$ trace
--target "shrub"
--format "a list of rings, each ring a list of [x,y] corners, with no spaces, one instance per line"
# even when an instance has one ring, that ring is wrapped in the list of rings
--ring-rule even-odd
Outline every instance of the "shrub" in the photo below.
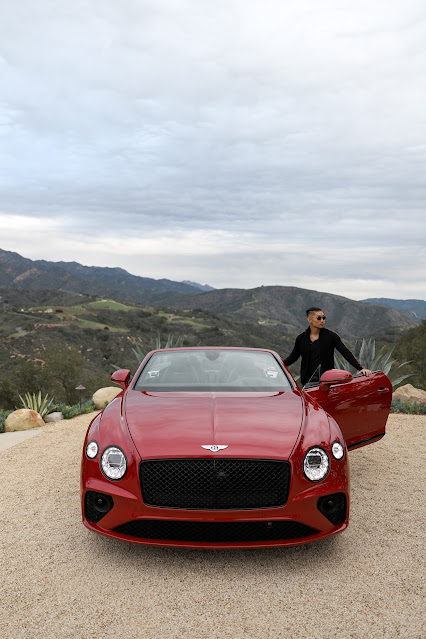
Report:
[[[90,400],[81,404],[77,404],[70,406],[63,403],[54,405],[50,410],[50,412],[62,412],[64,419],[70,419],[77,416],[81,414],[85,414],[95,411],[94,401]]]
[[[405,401],[405,402],[398,398],[393,400],[392,401],[391,408],[391,412],[395,413],[399,413],[417,415],[426,415],[426,405],[421,405],[416,402],[412,403]]]
[[[9,414],[14,411],[10,410],[4,410],[0,409],[0,433],[3,433],[4,431],[4,422]]]

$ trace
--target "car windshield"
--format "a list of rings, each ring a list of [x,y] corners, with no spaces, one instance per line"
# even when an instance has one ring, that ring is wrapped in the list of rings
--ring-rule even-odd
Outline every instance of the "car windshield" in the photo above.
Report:
[[[134,390],[176,391],[243,392],[280,391],[291,390],[292,386],[277,360],[270,352],[226,349],[212,349],[180,350],[161,351],[154,353],[145,365],[134,386]]]

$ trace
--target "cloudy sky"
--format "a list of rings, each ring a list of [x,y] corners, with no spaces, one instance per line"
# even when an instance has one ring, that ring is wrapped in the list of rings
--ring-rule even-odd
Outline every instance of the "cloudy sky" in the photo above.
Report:
[[[273,0],[78,0],[69,3],[52,0],[0,0],[0,247],[34,259],[77,261],[87,265],[120,266],[135,274],[157,278],[188,279],[218,287],[250,287],[275,284],[298,286],[362,299],[367,297],[426,298],[426,6],[423,0],[300,0],[296,3]]]

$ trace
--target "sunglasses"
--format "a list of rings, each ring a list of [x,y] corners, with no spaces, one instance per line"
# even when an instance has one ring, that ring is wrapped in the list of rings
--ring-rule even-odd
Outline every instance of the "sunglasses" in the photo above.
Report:
[[[322,316],[316,316],[316,319],[320,321],[321,320],[325,320],[326,318],[326,316],[324,315]]]

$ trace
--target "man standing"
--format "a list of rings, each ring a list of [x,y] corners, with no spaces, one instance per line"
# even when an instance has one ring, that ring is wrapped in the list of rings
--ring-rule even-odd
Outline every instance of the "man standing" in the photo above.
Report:
[[[324,327],[324,322],[326,318],[322,310],[316,307],[312,307],[306,310],[307,319],[310,325],[307,329],[296,338],[295,344],[293,350],[290,354],[284,361],[285,366],[290,366],[301,356],[301,382],[303,386],[309,381],[319,381],[320,375],[326,371],[334,368],[334,349],[337,349],[349,363],[364,375],[369,376],[371,371],[362,367],[360,363],[353,354],[343,343],[340,337],[332,331]]]

